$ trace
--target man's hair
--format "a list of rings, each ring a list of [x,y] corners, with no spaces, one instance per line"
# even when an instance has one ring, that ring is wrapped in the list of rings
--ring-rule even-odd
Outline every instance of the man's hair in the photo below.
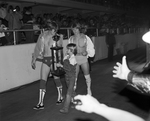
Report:
[[[77,53],[77,49],[76,44],[72,43],[70,43],[67,45],[67,49],[70,49],[73,54],[76,55]]]
[[[54,21],[50,21],[52,22],[46,22],[43,28],[46,30],[53,30],[53,28],[56,32],[58,29],[58,24]]]
[[[87,27],[84,23],[78,22],[73,22],[71,26],[71,28],[75,28],[79,29],[79,30],[80,33],[84,33],[84,35],[87,29]]]

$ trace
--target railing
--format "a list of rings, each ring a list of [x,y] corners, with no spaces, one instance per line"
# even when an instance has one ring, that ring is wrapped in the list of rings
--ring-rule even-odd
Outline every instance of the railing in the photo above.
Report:
[[[83,3],[97,5],[106,7],[118,9],[131,10],[137,10],[142,8],[137,7],[135,3],[134,6],[132,3],[128,2],[128,4],[123,4],[125,3],[115,1],[107,0],[69,0],[72,1]]]
[[[87,30],[86,34],[91,37],[94,36],[104,36],[106,31],[112,33],[114,32],[119,35],[120,34],[125,34],[136,33],[148,31],[148,28],[125,28],[109,29],[102,29],[94,28],[91,28],[87,29]],[[30,34],[32,33],[34,37],[29,39],[34,39],[32,38],[36,39],[31,41],[33,42],[26,41],[26,37],[21,36],[21,39],[25,41],[25,43],[32,43],[36,42],[39,35],[39,34],[43,32],[43,29],[21,29],[19,30],[0,30],[0,33],[5,33],[5,35],[10,34],[12,31],[13,35],[13,43],[10,45],[15,45],[20,44],[22,43],[18,43],[18,40],[16,38],[17,33],[20,32],[22,34],[28,32]],[[64,38],[64,39],[68,39],[73,33],[72,34],[71,28],[63,28],[59,29],[58,33],[63,34]]]

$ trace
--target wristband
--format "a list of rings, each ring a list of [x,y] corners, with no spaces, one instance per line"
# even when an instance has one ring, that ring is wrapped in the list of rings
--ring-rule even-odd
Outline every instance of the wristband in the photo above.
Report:
[[[128,76],[127,77],[127,81],[130,83],[132,83],[132,79],[135,73],[136,72],[129,72]]]

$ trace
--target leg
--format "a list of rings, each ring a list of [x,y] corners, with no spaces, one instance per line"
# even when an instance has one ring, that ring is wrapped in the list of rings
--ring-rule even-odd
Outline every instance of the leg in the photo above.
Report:
[[[89,65],[87,61],[86,63],[82,64],[81,67],[85,77],[87,86],[87,93],[90,95],[92,95],[91,88],[91,78],[89,72]]]
[[[14,38],[13,40],[14,36],[13,38],[13,32],[9,32],[9,35],[7,37],[8,43],[9,45],[13,45],[14,43]]]
[[[66,83],[68,83],[68,87],[66,96],[63,108],[59,111],[62,113],[68,113],[71,100],[74,89],[75,79],[75,74],[74,76],[72,75],[70,76],[67,78],[66,78],[68,82]]]
[[[77,79],[75,75],[74,80],[74,84],[72,88],[73,88],[71,98],[72,96],[71,102],[74,103],[73,97],[75,97],[76,93],[75,91],[76,87]],[[69,88],[70,80],[68,75],[66,73],[65,78],[66,84],[67,86],[67,90]],[[72,80],[71,79],[71,81],[72,81]]]
[[[20,44],[21,40],[21,32],[17,31],[19,32],[16,32],[16,43],[19,44]]]
[[[56,104],[58,105],[62,103],[63,102],[62,89],[62,85],[60,79],[60,77],[54,76],[54,80],[57,88],[58,94],[58,98]]]
[[[76,89],[78,76],[80,70],[80,66],[78,64],[76,67],[76,77],[74,87],[74,92]]]
[[[108,61],[113,61],[113,45],[109,45],[108,50]]]
[[[40,109],[44,109],[44,105],[43,102],[46,91],[46,83],[47,79],[50,69],[50,67],[43,63],[42,62],[41,69],[41,73],[40,71],[41,75],[40,85],[39,94],[39,101],[37,105],[37,106],[34,107],[34,109],[39,110]]]

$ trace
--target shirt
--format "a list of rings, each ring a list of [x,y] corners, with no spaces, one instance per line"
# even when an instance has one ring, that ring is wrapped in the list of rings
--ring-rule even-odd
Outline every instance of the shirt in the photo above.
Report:
[[[87,44],[85,45],[87,45],[86,50],[88,54],[89,57],[93,57],[95,54],[94,44],[93,43],[90,38],[86,35],[85,34]],[[71,40],[72,37],[69,38],[69,43],[74,43],[73,40],[72,38]]]
[[[64,58],[65,61],[67,58],[69,61],[72,66],[73,65],[77,64],[77,62],[75,58],[74,53],[69,59],[68,58],[69,55],[66,55]]]

